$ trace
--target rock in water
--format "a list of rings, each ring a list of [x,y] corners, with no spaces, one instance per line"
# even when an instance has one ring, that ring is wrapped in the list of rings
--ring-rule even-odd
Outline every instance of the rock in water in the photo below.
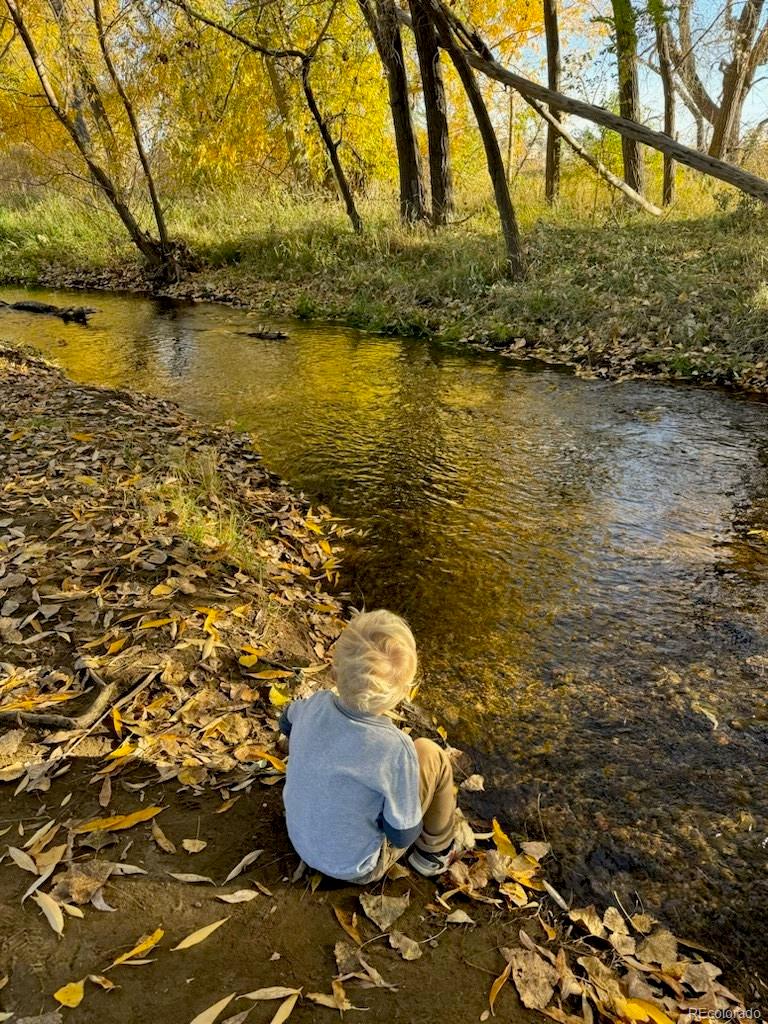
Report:
[[[9,303],[0,300],[0,305],[13,310],[57,316],[66,321],[71,321],[87,325],[87,317],[95,311],[86,307],[61,307],[35,300],[25,300]]]

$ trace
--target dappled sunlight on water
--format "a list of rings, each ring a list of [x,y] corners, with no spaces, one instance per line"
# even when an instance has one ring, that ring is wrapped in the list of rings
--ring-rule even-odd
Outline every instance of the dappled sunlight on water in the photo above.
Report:
[[[754,922],[768,910],[765,870],[768,798],[766,676],[768,661],[768,536],[748,532],[768,528],[768,405],[714,391],[633,383],[611,385],[419,342],[373,337],[326,325],[289,324],[290,340],[272,343],[247,337],[259,319],[243,311],[207,305],[179,306],[117,296],[37,293],[61,304],[90,304],[99,309],[87,329],[44,317],[0,310],[0,338],[34,344],[80,381],[135,388],[177,400],[187,412],[254,432],[269,467],[369,532],[347,556],[347,580],[358,604],[386,605],[407,616],[418,637],[426,682],[422,698],[448,725],[451,740],[474,747],[489,780],[483,810],[504,810],[537,837],[544,826],[561,857],[564,884],[583,882],[602,892],[638,890],[668,914],[678,929],[705,936],[713,926],[754,963],[764,945]],[[22,295],[4,288],[2,299]]]

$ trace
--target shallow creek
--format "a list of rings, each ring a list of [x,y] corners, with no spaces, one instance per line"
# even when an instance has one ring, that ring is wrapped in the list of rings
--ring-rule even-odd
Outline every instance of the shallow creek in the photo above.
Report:
[[[607,384],[481,354],[314,324],[279,324],[291,335],[287,341],[263,341],[248,336],[260,323],[254,314],[210,304],[183,305],[125,296],[0,289],[0,299],[31,298],[98,309],[87,327],[0,308],[0,339],[33,345],[82,382],[138,389],[176,400],[187,412],[253,432],[270,468],[368,533],[348,554],[346,581],[358,605],[390,607],[409,618],[419,642],[425,679],[421,699],[448,727],[450,741],[473,749],[487,783],[475,807],[507,816],[515,829],[551,839],[559,861],[549,874],[581,899],[636,898],[661,911],[674,929],[720,951],[732,964],[766,969],[764,926],[768,918],[768,716],[766,701],[768,658],[768,531],[768,493],[768,404],[714,390],[633,383]]]

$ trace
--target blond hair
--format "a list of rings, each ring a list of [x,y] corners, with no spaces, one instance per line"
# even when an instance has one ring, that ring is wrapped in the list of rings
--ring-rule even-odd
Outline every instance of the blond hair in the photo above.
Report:
[[[417,657],[414,637],[406,621],[391,612],[381,609],[356,615],[345,628],[335,645],[333,661],[337,688],[343,705],[354,712],[378,714],[393,708],[407,696],[417,668]]]

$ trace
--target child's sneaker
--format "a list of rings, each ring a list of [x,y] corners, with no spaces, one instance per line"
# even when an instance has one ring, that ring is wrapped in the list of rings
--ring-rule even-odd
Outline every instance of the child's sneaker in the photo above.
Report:
[[[424,851],[414,847],[406,859],[411,867],[421,875],[427,877],[433,877],[444,873],[450,865],[454,844],[452,843],[445,850],[437,852]]]

